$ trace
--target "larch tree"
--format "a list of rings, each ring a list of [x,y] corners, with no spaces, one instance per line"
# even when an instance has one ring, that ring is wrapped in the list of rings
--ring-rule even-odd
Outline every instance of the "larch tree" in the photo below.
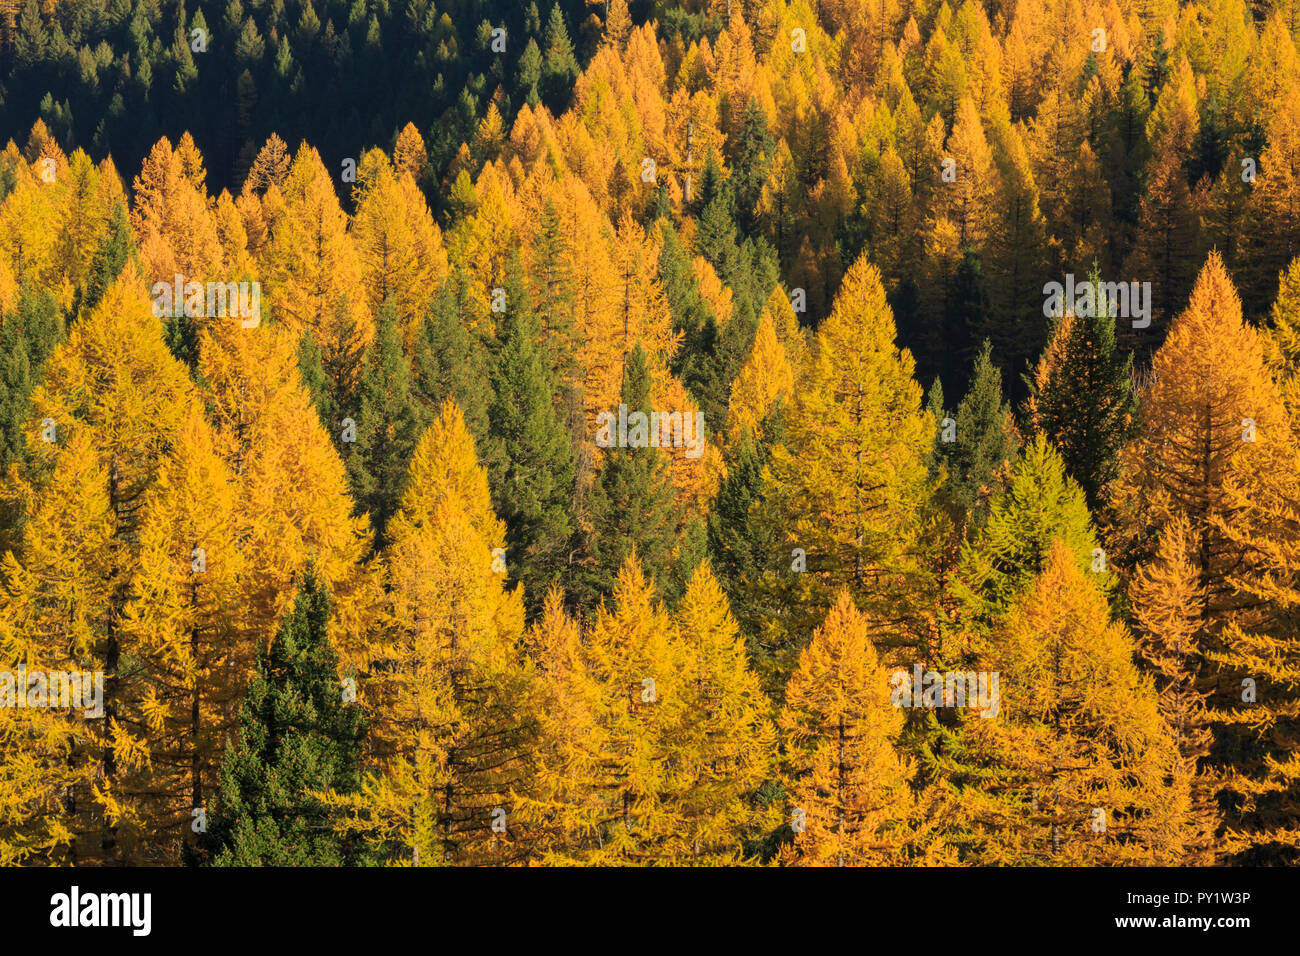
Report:
[[[351,232],[362,267],[362,277],[371,311],[375,313],[392,297],[402,330],[400,340],[409,351],[433,289],[443,280],[447,270],[447,260],[440,231],[413,179],[395,170],[381,151],[373,150],[364,157],[358,169],[359,197]]]
[[[1138,657],[1152,675],[1160,712],[1182,761],[1174,771],[1188,780],[1191,814],[1185,841],[1187,863],[1213,863],[1220,852],[1219,832],[1222,817],[1217,802],[1218,783],[1201,762],[1209,755],[1213,739],[1207,702],[1210,696],[1201,673],[1206,664],[1199,656],[1196,639],[1199,630],[1198,595],[1199,581],[1193,558],[1191,532],[1185,517],[1178,516],[1160,532],[1154,556],[1134,571],[1129,582],[1129,599],[1134,620]]]
[[[0,859],[9,864],[35,860],[75,863],[97,856],[97,818],[103,811],[91,798],[100,769],[96,758],[111,741],[102,714],[96,717],[77,700],[71,712],[42,708],[16,708],[16,695],[29,693],[26,671],[56,670],[90,672],[100,667],[98,654],[105,620],[114,595],[115,576],[121,574],[123,544],[116,536],[108,476],[87,429],[69,435],[54,456],[49,477],[68,499],[53,507],[34,508],[25,525],[26,541],[20,553],[6,552],[0,571],[0,652],[23,676],[20,689],[13,673],[0,680],[5,705],[0,708]]]
[[[621,864],[682,863],[686,854],[681,840],[688,829],[682,797],[689,780],[678,768],[687,763],[685,725],[695,718],[687,709],[690,653],[634,554],[620,570],[609,603],[601,602],[585,638],[590,674],[603,689],[599,725],[605,747],[596,784],[603,806],[599,841],[583,855],[586,862],[599,865]]]
[[[509,826],[510,791],[519,788],[532,731],[532,717],[522,704],[530,698],[528,668],[521,663],[517,649],[524,632],[522,593],[506,589],[505,527],[492,510],[486,473],[476,460],[473,441],[457,406],[449,400],[415,449],[407,485],[388,532],[390,544],[382,557],[384,582],[380,633],[368,650],[362,691],[373,713],[374,761],[358,795],[340,797],[344,830],[377,842],[392,859],[419,866],[446,862],[504,862],[520,855]]]
[[[745,646],[722,589],[706,563],[701,563],[691,576],[674,617],[690,663],[683,686],[685,723],[680,744],[683,772],[688,778],[685,791],[679,798],[681,815],[686,819],[681,855],[693,862],[728,863],[742,861],[771,816],[757,793],[772,773],[777,741],[768,698],[763,694],[757,675],[751,671]]]
[[[1218,254],[1211,254],[1198,279],[1187,308],[1174,319],[1163,347],[1154,355],[1152,375],[1138,395],[1138,434],[1122,453],[1121,474],[1113,499],[1122,524],[1130,565],[1139,564],[1161,531],[1180,515],[1187,520],[1193,541],[1202,628],[1211,630],[1238,606],[1229,577],[1241,570],[1244,553],[1220,529],[1249,516],[1227,495],[1230,485],[1248,493],[1267,468],[1280,466],[1272,453],[1289,429],[1281,399],[1264,363],[1259,333],[1243,322],[1239,298]],[[1206,632],[1199,639],[1214,639]]]
[[[1221,768],[1261,745],[1259,713],[1243,716],[1255,706],[1242,681],[1269,682],[1286,670],[1285,655],[1273,659],[1258,653],[1289,614],[1287,557],[1296,539],[1285,502],[1295,473],[1297,450],[1284,402],[1267,369],[1259,333],[1242,320],[1240,301],[1219,257],[1212,253],[1197,281],[1187,308],[1173,322],[1164,346],[1155,354],[1152,379],[1139,394],[1139,435],[1124,452],[1116,499],[1125,539],[1126,561],[1137,569],[1132,596],[1138,621],[1158,616],[1170,600],[1167,588],[1150,587],[1152,576],[1166,574],[1171,555],[1152,551],[1152,541],[1167,552],[1179,536],[1187,567],[1180,574],[1192,599],[1182,612],[1188,651],[1175,662],[1162,653],[1160,670],[1169,720],[1207,707],[1215,736],[1202,767]],[[1255,830],[1262,824],[1230,814],[1228,828]],[[1273,689],[1269,705],[1286,709],[1287,692]],[[1250,792],[1252,772],[1246,769],[1244,787]],[[1249,799],[1237,812],[1251,814]]]
[[[208,197],[187,173],[181,153],[165,136],[154,145],[132,185],[133,199],[131,222],[140,248],[142,264],[149,282],[171,283],[178,272],[184,281],[210,282],[220,276],[222,267],[222,247],[208,205]]]
[[[135,667],[123,667],[126,642],[124,627],[132,580],[141,568],[141,522],[169,450],[175,447],[196,400],[184,369],[168,354],[138,274],[133,271],[115,281],[97,308],[79,323],[48,360],[42,383],[32,393],[26,440],[32,453],[29,525],[40,523],[42,510],[67,508],[67,495],[86,492],[71,483],[58,488],[46,482],[67,441],[78,438],[78,453],[92,457],[109,514],[109,540],[89,539],[82,533],[26,541],[16,559],[22,567],[28,548],[40,547],[48,556],[27,558],[31,588],[56,587],[55,580],[41,580],[63,562],[85,562],[99,569],[100,582],[85,598],[89,630],[70,641],[64,629],[81,618],[54,604],[38,612],[67,622],[36,626],[61,650],[44,649],[63,658],[74,654],[84,669],[103,671],[104,718],[95,746],[82,748],[70,755],[70,766],[97,765],[94,794],[88,787],[76,794],[82,831],[74,851],[80,859],[119,860],[124,849],[117,841],[117,821],[131,809],[119,801],[119,775],[139,766],[144,758],[142,734],[128,719],[128,703],[140,682]]]
[[[778,401],[789,398],[794,389],[794,376],[784,348],[778,338],[770,312],[765,307],[761,314],[752,349],[732,384],[727,416],[728,441],[735,441],[744,429],[757,433],[761,422],[769,415]]]
[[[982,770],[977,777],[958,781],[962,803],[970,822],[969,845],[982,862],[1023,865],[1175,864],[1182,860],[1188,798],[1185,780],[1172,773],[1179,756],[1157,710],[1155,691],[1133,664],[1133,641],[1126,628],[1110,620],[1106,599],[1080,568],[1072,548],[1059,541],[1051,547],[1041,572],[1013,607],[978,666],[986,672],[990,696],[982,710],[962,712],[966,747]],[[997,673],[996,698],[992,698],[993,675]]]
[[[237,322],[215,323],[200,341],[200,367],[210,417],[215,427],[218,451],[229,468],[238,491],[235,515],[238,539],[248,565],[242,589],[250,627],[267,642],[291,599],[294,576],[310,561],[332,590],[334,610],[331,622],[344,661],[363,644],[372,597],[370,583],[359,566],[371,532],[366,517],[354,517],[345,469],[299,375],[296,343],[286,328],[276,323],[245,330]],[[331,423],[341,437],[349,430],[346,422]]]
[[[930,224],[945,220],[955,227],[958,245],[963,249],[968,246],[983,247],[993,231],[995,220],[995,201],[1001,188],[1000,174],[995,163],[975,103],[968,97],[964,97],[957,110],[956,121],[946,147],[948,152],[944,166],[933,173],[941,179],[934,189],[929,214]],[[953,179],[946,175],[950,158]]]
[[[1296,129],[1300,123],[1300,91],[1292,87],[1277,105],[1273,114],[1267,118],[1267,146],[1259,157],[1260,172],[1249,197],[1256,226],[1249,244],[1249,254],[1257,283],[1263,292],[1256,307],[1263,309],[1276,290],[1275,282],[1280,273],[1300,252],[1300,139]]]
[[[786,865],[858,866],[897,863],[906,859],[914,800],[909,787],[914,768],[895,748],[903,723],[902,711],[892,705],[887,677],[868,633],[868,620],[856,607],[847,590],[841,591],[822,625],[814,633],[786,687],[778,723],[784,744],[783,780],[789,803],[793,840],[782,852]]]
[[[921,391],[913,379],[911,354],[894,346],[894,317],[886,302],[878,271],[863,255],[846,276],[832,312],[819,328],[814,359],[786,415],[786,444],[774,446],[764,477],[764,520],[779,533],[782,551],[772,556],[763,584],[780,594],[785,608],[766,622],[765,642],[788,657],[803,641],[846,585],[864,613],[895,640],[906,641],[912,610],[908,596],[923,573],[915,548],[924,506],[930,495],[927,466],[934,426],[921,406]]]
[[[606,690],[592,669],[580,624],[565,610],[563,593],[553,588],[547,591],[540,614],[525,637],[528,654],[537,670],[536,694],[537,740],[527,783],[511,796],[529,856],[543,864],[572,862],[598,850],[610,813],[609,797],[600,785],[607,771],[606,756],[610,753]]]
[[[198,410],[193,408],[160,472],[153,492],[144,507],[139,529],[140,563],[131,585],[131,600],[124,613],[123,646],[139,673],[124,720],[146,742],[148,766],[122,783],[123,800],[138,805],[139,831],[132,835],[154,859],[175,862],[180,844],[193,845],[195,813],[204,814],[215,787],[219,754],[232,725],[251,669],[256,638],[244,628],[240,581],[244,558],[236,538],[234,482],[217,452],[211,429]]]
[[[261,263],[273,312],[296,334],[309,329],[323,352],[325,369],[342,391],[357,385],[364,347],[374,338],[374,321],[361,260],[354,240],[347,230],[347,216],[340,207],[332,182],[317,152],[304,144],[294,159],[282,189],[272,186],[263,199],[271,224],[268,247]]]

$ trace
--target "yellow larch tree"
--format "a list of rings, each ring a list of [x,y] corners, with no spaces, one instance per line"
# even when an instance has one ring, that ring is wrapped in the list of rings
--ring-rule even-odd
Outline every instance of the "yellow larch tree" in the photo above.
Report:
[[[969,97],[964,97],[958,106],[955,125],[946,145],[945,164],[933,172],[938,181],[934,187],[928,221],[932,225],[946,220],[954,226],[959,247],[971,246],[982,247],[992,232],[995,222],[995,201],[1001,189],[1001,180],[975,104]]]
[[[785,289],[778,285],[773,291],[765,304],[764,309],[770,315],[777,339],[780,343],[790,364],[794,380],[797,384],[811,363],[811,350],[809,346],[808,337],[798,320]]]
[[[360,653],[373,598],[368,577],[358,566],[369,544],[368,520],[354,517],[344,466],[325,429],[345,429],[343,422],[321,423],[300,378],[295,340],[283,326],[263,324],[255,329],[243,329],[238,322],[213,323],[200,340],[200,371],[207,390],[206,403],[216,430],[216,448],[230,470],[237,489],[235,513],[238,540],[247,564],[241,587],[249,629],[268,642],[295,591],[296,576],[311,561],[330,586],[333,598],[331,624],[342,659]]]
[[[103,671],[104,720],[93,744],[70,755],[69,767],[95,765],[93,788],[75,793],[82,836],[73,850],[79,859],[120,860],[126,848],[117,842],[116,826],[132,809],[118,801],[119,773],[128,774],[146,761],[141,731],[130,724],[129,702],[139,686],[140,674],[129,663],[129,648],[124,626],[131,581],[141,569],[141,520],[165,462],[196,402],[185,368],[168,353],[138,272],[129,265],[90,314],[75,323],[67,341],[57,348],[46,365],[42,382],[32,393],[27,433],[33,531],[43,522],[40,511],[69,507],[69,493],[85,493],[79,482],[51,486],[49,475],[68,441],[78,441],[79,454],[93,458],[110,520],[107,543],[98,535],[41,536],[45,557],[28,559],[33,588],[61,592],[68,563],[83,562],[97,569],[98,585],[84,596],[88,606],[75,614],[91,626],[73,642],[62,635],[64,623],[49,633],[56,646],[44,652],[64,660],[77,653],[90,670]],[[67,607],[48,607],[45,612],[67,617]],[[77,465],[79,475],[90,475],[91,462]],[[23,548],[39,546],[29,538]]]
[[[410,349],[432,293],[447,273],[447,259],[440,232],[418,188],[408,174],[397,175],[382,151],[374,150],[363,157],[361,168],[366,173],[351,231],[362,265],[362,279],[366,289],[370,308],[376,312],[391,297],[397,310],[405,346]]]
[[[46,168],[21,161],[15,169],[16,182],[0,204],[0,249],[16,285],[25,282],[51,289],[58,296],[61,284],[57,279],[58,250],[56,233],[48,225],[59,220],[59,211],[63,205],[62,196],[66,189],[66,164],[64,180],[59,181],[57,168],[52,183],[41,177],[48,172]]]
[[[1185,516],[1175,516],[1159,535],[1154,556],[1134,571],[1129,584],[1129,597],[1134,616],[1138,655],[1153,676],[1160,711],[1181,759],[1175,771],[1189,782],[1191,809],[1185,841],[1185,863],[1209,864],[1214,862],[1220,818],[1216,800],[1216,782],[1210,773],[1200,770],[1198,763],[1210,753],[1212,737],[1203,670],[1206,664],[1198,658],[1197,636],[1201,626],[1199,582],[1193,551],[1189,524]]]
[[[418,182],[428,161],[428,155],[423,139],[413,123],[408,122],[399,133],[393,151],[393,165],[399,178],[405,175],[410,175],[414,182]]]
[[[679,798],[678,814],[684,820],[679,857],[694,863],[735,863],[745,859],[744,844],[775,822],[758,800],[757,791],[772,773],[777,741],[769,701],[750,668],[745,645],[722,590],[707,564],[701,564],[692,575],[674,616],[687,658],[688,670],[682,685],[684,722],[679,745],[685,787]]]
[[[684,722],[693,719],[686,709],[690,654],[634,555],[621,567],[610,606],[601,603],[585,639],[590,673],[603,689],[603,706],[600,723],[605,742],[600,775],[594,784],[604,805],[599,836],[577,859],[595,865],[643,865],[657,863],[680,863],[680,841],[685,828],[680,797],[690,781],[683,775],[681,752],[687,748],[682,736]]]
[[[1152,558],[1148,551],[1164,531],[1180,521],[1186,522],[1187,548],[1194,574],[1195,657],[1190,661],[1199,691],[1230,694],[1231,687],[1220,686],[1215,667],[1204,667],[1204,657],[1227,649],[1224,627],[1257,603],[1241,591],[1237,578],[1251,575],[1258,551],[1240,536],[1263,530],[1251,502],[1256,491],[1278,483],[1281,475],[1294,469],[1294,441],[1282,399],[1265,365],[1259,333],[1243,321],[1240,302],[1219,256],[1212,253],[1198,278],[1187,308],[1174,319],[1164,344],[1154,357],[1151,378],[1139,394],[1139,436],[1121,452],[1121,471],[1114,498],[1119,518],[1124,562],[1136,568]]]
[[[794,376],[784,348],[777,337],[770,311],[766,307],[761,312],[751,351],[732,384],[728,411],[727,432],[729,441],[736,441],[746,428],[756,435],[760,433],[762,424],[779,400],[790,398],[794,388]]]
[[[608,731],[603,720],[607,710],[604,688],[591,672],[579,623],[565,611],[562,594],[553,588],[546,596],[541,615],[528,632],[526,644],[536,671],[537,744],[527,783],[511,796],[530,858],[544,865],[572,862],[598,845],[609,806],[598,784],[605,772],[604,758],[608,750]]]
[[[49,479],[60,494],[39,500],[30,486],[21,489],[32,503],[21,552],[5,554],[0,573],[0,653],[16,672],[73,671],[91,673],[102,667],[98,654],[106,616],[120,572],[122,541],[115,537],[108,474],[100,460],[89,430],[82,429],[67,436],[53,454]],[[0,862],[9,865],[26,861],[76,862],[95,857],[101,826],[92,794],[100,769],[97,758],[106,744],[103,715],[93,715],[76,700],[73,710],[14,707],[15,696],[29,689],[7,674],[0,691],[8,698],[0,708]]]
[[[760,586],[773,592],[779,610],[766,622],[763,638],[790,668],[791,656],[847,585],[863,613],[897,640],[904,640],[915,621],[913,595],[922,571],[916,548],[923,506],[929,495],[926,462],[936,426],[921,406],[921,390],[914,380],[912,355],[894,345],[895,327],[877,269],[863,255],[847,273],[832,312],[819,328],[812,366],[796,391],[786,417],[787,445],[775,447],[764,475],[762,520],[782,544]]]
[[[151,149],[132,185],[131,224],[139,245],[142,265],[149,282],[173,283],[176,273],[182,274],[182,281],[209,282],[221,277],[222,248],[206,194],[195,184],[193,164],[198,152],[192,148],[184,157],[164,136]]]
[[[355,242],[347,231],[347,216],[340,207],[333,183],[318,153],[304,144],[296,155],[281,190],[271,186],[262,202],[271,222],[269,242],[261,263],[265,277],[266,292],[276,315],[296,336],[309,329],[322,352],[325,369],[344,391],[358,382],[362,350],[374,338],[374,324]]]
[[[909,787],[914,770],[910,762],[900,756],[894,744],[903,727],[903,712],[892,705],[888,681],[869,636],[867,620],[858,610],[846,589],[841,591],[821,626],[815,631],[785,689],[784,702],[778,721],[784,744],[783,780],[788,800],[793,841],[783,850],[783,863],[796,866],[884,865],[905,860],[914,802]]]
[[[139,831],[122,837],[140,842],[150,860],[177,863],[180,845],[194,841],[195,810],[204,811],[216,787],[219,758],[226,737],[231,736],[254,657],[255,636],[245,628],[242,581],[244,555],[237,537],[235,485],[224,461],[218,456],[210,425],[194,408],[161,470],[140,522],[140,560],[123,623],[123,646],[140,671],[138,686],[130,703],[129,723],[145,741],[149,766],[122,782],[123,801],[138,807]]]
[[[1181,861],[1191,799],[1177,750],[1158,711],[1155,689],[1133,664],[1133,640],[1124,625],[1111,621],[1105,598],[1079,567],[1074,551],[1058,539],[1033,586],[1018,601],[976,665],[989,697],[960,712],[968,758],[973,754],[982,770],[960,788],[960,801],[970,830],[962,840],[981,862],[1006,865],[1174,864]]]
[[[510,826],[511,792],[520,788],[533,731],[530,670],[521,660],[520,645],[524,633],[522,591],[506,589],[505,527],[493,512],[486,477],[459,408],[449,400],[416,448],[406,491],[387,532],[391,543],[382,556],[385,591],[381,606],[382,631],[369,649],[362,697],[371,707],[376,767],[360,797],[337,799],[348,810],[346,827],[370,834],[389,847],[392,858],[413,864],[508,862],[523,854]]]

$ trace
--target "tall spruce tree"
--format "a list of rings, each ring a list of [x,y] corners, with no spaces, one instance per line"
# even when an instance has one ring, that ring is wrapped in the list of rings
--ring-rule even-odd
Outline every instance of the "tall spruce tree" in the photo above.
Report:
[[[628,418],[627,435],[621,435],[620,410],[611,410],[603,427],[611,447],[605,447],[604,462],[586,502],[584,530],[585,553],[584,566],[577,589],[581,604],[594,604],[597,599],[612,594],[619,572],[634,552],[647,576],[662,586],[670,573],[681,524],[681,512],[671,480],[667,453],[639,442],[651,434],[648,420],[651,409],[651,377],[647,357],[639,343],[634,346],[626,361],[621,400]],[[637,412],[647,417],[638,437],[632,421]],[[605,444],[598,431],[598,444]]]
[[[538,612],[549,587],[557,582],[567,564],[574,524],[572,513],[576,464],[571,440],[554,400],[558,385],[538,341],[540,332],[536,318],[526,309],[512,310],[503,326],[503,344],[493,375],[494,397],[488,413],[493,435],[503,444],[504,464],[497,490],[497,510],[507,526],[506,542],[510,580],[524,584],[525,602],[531,616]]]
[[[119,202],[114,207],[108,223],[108,233],[101,241],[93,257],[84,294],[78,308],[73,314],[92,309],[99,303],[108,287],[119,276],[127,261],[136,256],[135,242],[131,233],[125,206]]]
[[[63,323],[54,297],[48,292],[25,286],[21,290],[17,307],[13,312],[0,318],[0,472],[20,456],[24,447],[23,427],[26,423],[29,397],[39,379],[42,366],[64,334]]]
[[[360,705],[345,700],[345,688],[339,678],[337,657],[327,636],[331,603],[325,584],[310,567],[304,573],[294,605],[285,616],[269,648],[259,648],[256,671],[241,710],[238,742],[228,745],[221,769],[219,787],[203,843],[215,866],[337,866],[355,862],[354,850],[334,834],[328,811],[318,795],[328,791],[351,793],[359,786],[358,763],[366,724]]]
[[[458,271],[445,282],[432,301],[429,312],[417,333],[412,362],[414,394],[425,406],[431,420],[447,399],[453,399],[461,410],[478,452],[479,460],[495,475],[498,459],[491,433],[488,411],[492,398],[490,387],[490,358],[486,347],[476,332],[466,327],[461,316],[472,314],[467,300],[469,293],[465,276]]]
[[[952,586],[968,626],[980,632],[1002,616],[1043,567],[1054,541],[1059,539],[1070,549],[1082,567],[1093,567],[1096,542],[1085,501],[1079,486],[1064,473],[1061,459],[1041,434],[1025,448],[1023,455],[1012,469],[1007,486],[991,502],[989,516],[980,532],[964,544]],[[1104,560],[1095,562],[1100,575]]]
[[[377,549],[383,546],[387,522],[395,510],[405,483],[406,473],[425,420],[425,408],[413,397],[410,368],[402,351],[396,311],[391,300],[381,308],[377,317],[377,337],[367,350],[361,374],[355,444],[346,450],[348,476],[358,510],[368,513],[377,537]]]
[[[1006,479],[1019,447],[1019,439],[1010,407],[1003,399],[1001,370],[992,362],[990,342],[985,340],[975,362],[970,387],[958,406],[955,417],[956,431],[954,442],[937,444],[948,467],[946,492],[953,505],[965,512],[971,525],[980,527],[987,517],[990,499]],[[942,391],[935,397],[942,402]]]
[[[1090,508],[1096,510],[1103,504],[1105,489],[1117,475],[1119,451],[1130,436],[1135,411],[1132,378],[1132,358],[1117,350],[1115,320],[1095,270],[1088,281],[1094,288],[1095,309],[1081,317],[1069,312],[1057,318],[1051,341],[1027,382],[1030,392],[1026,415],[1031,429],[1044,433],[1059,451],[1069,475],[1082,487]]]

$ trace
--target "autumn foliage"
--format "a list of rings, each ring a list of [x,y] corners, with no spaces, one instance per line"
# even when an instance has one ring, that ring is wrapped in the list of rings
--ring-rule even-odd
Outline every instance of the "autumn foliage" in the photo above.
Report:
[[[575,41],[559,4],[501,83],[432,128],[405,121],[339,164],[325,133],[290,143],[276,133],[209,170],[204,134],[168,129],[120,173],[105,139],[75,150],[70,120],[38,120],[0,159],[0,864],[354,863],[380,865],[1060,865],[1294,864],[1300,861],[1300,35],[1282,5],[1227,2],[700,2],[657,4],[648,22],[625,3],[596,4]],[[54,699],[63,674],[98,676],[99,707]],[[1090,297],[1047,309],[1045,284],[1065,277]],[[5,28],[28,58],[42,13]],[[286,78],[296,69],[280,30],[269,31]],[[177,55],[178,97],[198,66]]]

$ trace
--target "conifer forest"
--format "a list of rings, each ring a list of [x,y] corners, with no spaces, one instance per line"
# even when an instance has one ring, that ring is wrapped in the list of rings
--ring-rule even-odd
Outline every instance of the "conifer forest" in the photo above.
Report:
[[[1300,865],[1300,0],[0,0],[0,864],[32,867],[531,866],[1275,867]]]

